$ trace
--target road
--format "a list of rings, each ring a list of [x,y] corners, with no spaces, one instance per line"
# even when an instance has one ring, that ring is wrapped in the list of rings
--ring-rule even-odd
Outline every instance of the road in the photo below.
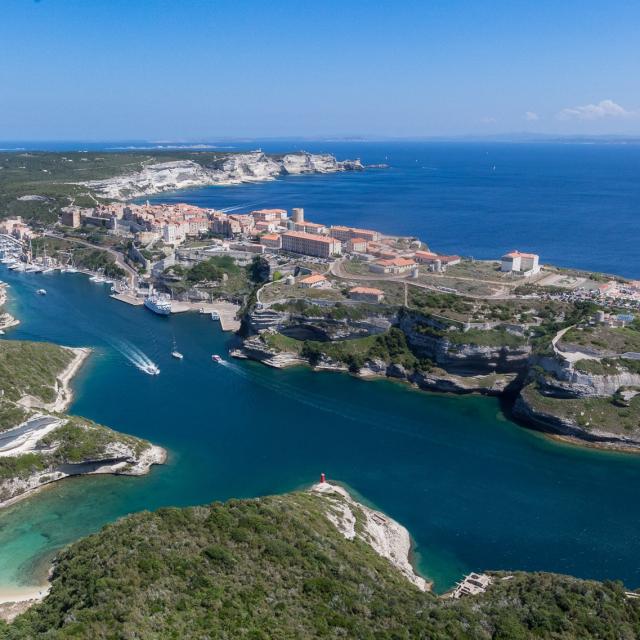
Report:
[[[94,244],[87,241],[82,240],[47,231],[44,235],[78,244],[107,252],[113,256],[117,265],[123,269],[128,275],[131,288],[136,288],[137,282],[138,272],[128,264],[125,261],[121,253],[113,249]]]

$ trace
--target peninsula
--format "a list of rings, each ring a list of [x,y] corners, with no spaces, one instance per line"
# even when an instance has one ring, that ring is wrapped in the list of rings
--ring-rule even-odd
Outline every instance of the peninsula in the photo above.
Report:
[[[366,378],[384,376],[405,381],[421,389],[441,392],[490,394],[503,397],[509,414],[523,423],[570,441],[593,446],[632,450],[640,448],[640,282],[620,277],[541,264],[538,254],[510,250],[483,261],[435,252],[422,238],[386,235],[378,230],[326,224],[306,217],[303,209],[267,208],[238,213],[208,209],[188,204],[143,204],[121,201],[144,194],[200,184],[234,184],[240,181],[275,179],[281,175],[363,169],[360,161],[339,161],[331,156],[296,153],[271,156],[258,151],[247,153],[186,152],[143,156],[139,154],[6,154],[7,169],[0,176],[15,193],[11,207],[30,208],[30,217],[4,218],[0,231],[22,244],[23,256],[15,268],[79,267],[115,281],[114,298],[169,313],[194,308],[213,312],[227,329],[238,329],[243,342],[231,351],[235,357],[255,359],[276,367],[307,364],[319,369],[340,370]],[[33,170],[45,162],[51,175],[36,185],[11,182],[16,161]],[[52,197],[52,178],[59,170],[67,195]],[[76,163],[84,163],[92,180],[79,181]],[[45,225],[41,207],[48,206],[50,223]]]
[[[107,473],[131,475],[147,474],[152,464],[162,464],[166,458],[166,451],[138,438],[119,433],[86,419],[64,413],[72,401],[71,381],[90,354],[90,349],[64,347],[46,343],[3,339],[0,343],[0,509],[28,496],[48,484],[70,476]]]
[[[454,638],[479,640],[504,638],[555,637],[588,639],[608,637],[614,628],[619,637],[635,637],[640,629],[640,599],[617,583],[603,583],[544,573],[496,572],[469,575],[451,592],[437,597],[409,567],[406,556],[409,540],[405,529],[385,515],[356,503],[342,487],[322,481],[309,491],[179,509],[169,508],[128,516],[60,552],[52,575],[50,593],[41,601],[0,629],[1,638],[111,638],[129,635],[134,628],[136,637],[225,638]]]

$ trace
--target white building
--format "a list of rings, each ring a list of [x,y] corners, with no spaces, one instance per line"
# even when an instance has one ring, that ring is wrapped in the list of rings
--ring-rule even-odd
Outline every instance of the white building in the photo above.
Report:
[[[540,271],[539,258],[538,254],[524,253],[515,250],[502,256],[501,261],[501,271],[515,273],[516,275],[527,276],[535,275]]]

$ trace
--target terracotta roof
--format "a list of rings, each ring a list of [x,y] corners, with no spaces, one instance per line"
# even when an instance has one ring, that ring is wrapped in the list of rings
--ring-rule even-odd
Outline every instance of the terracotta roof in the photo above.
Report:
[[[503,258],[512,258],[521,257],[530,258],[534,258],[539,257],[535,254],[527,253],[522,253],[516,250],[513,251],[508,253],[503,256]]]
[[[327,280],[325,276],[320,274],[315,274],[308,276],[299,281],[300,283],[307,284],[313,284],[325,281]]]
[[[329,244],[333,245],[335,243],[340,241],[333,238],[329,238],[315,234],[308,233],[300,231],[289,231],[285,233],[284,232],[283,237],[289,237],[296,238]]]
[[[379,264],[381,266],[407,266],[416,264],[414,260],[403,258],[395,258],[391,259],[385,259],[376,261],[376,264]]]

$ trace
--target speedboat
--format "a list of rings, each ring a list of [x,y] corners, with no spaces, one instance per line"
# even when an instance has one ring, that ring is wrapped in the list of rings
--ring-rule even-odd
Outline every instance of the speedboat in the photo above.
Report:
[[[36,293],[39,295],[46,295],[47,293],[47,291],[45,289],[41,288],[42,289],[38,289]]]
[[[221,357],[217,354],[213,354],[211,357],[214,362],[218,363],[222,363],[223,361]]]
[[[171,352],[171,356],[176,359],[181,360],[184,358],[183,354],[175,350]]]
[[[143,366],[142,369],[144,372],[150,375],[157,375],[160,373],[160,369],[155,364],[151,363]]]

